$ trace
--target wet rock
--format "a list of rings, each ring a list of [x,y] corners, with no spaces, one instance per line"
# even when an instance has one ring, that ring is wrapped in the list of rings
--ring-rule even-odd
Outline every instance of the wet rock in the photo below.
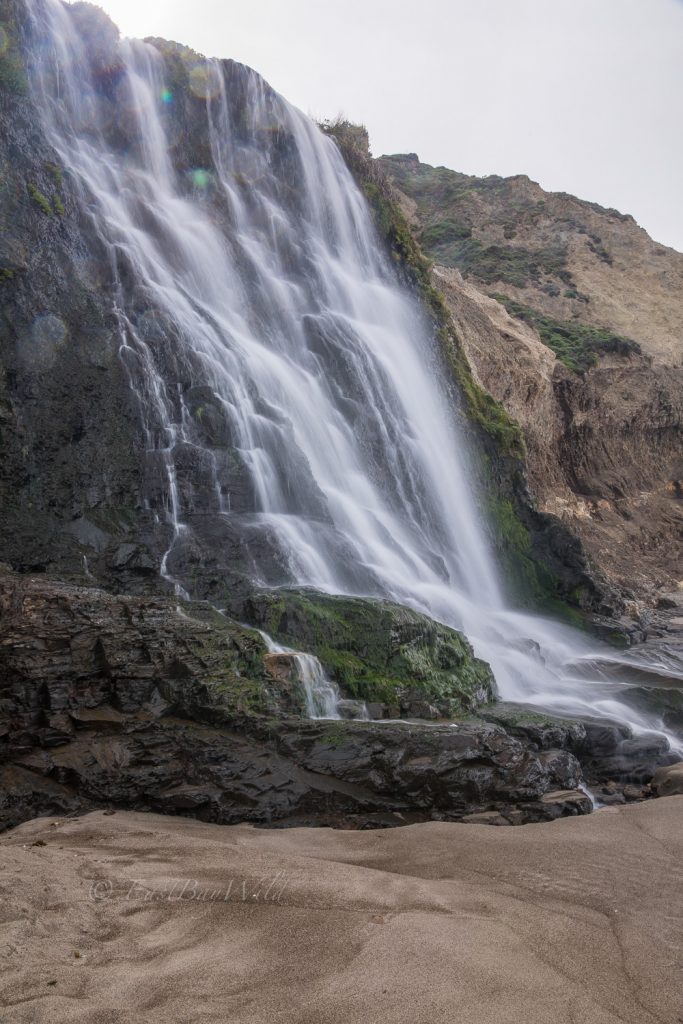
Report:
[[[683,732],[683,689],[679,681],[671,680],[672,685],[660,686],[630,686],[620,694],[627,704],[643,711],[661,716],[662,722],[667,729]]]
[[[143,574],[158,573],[159,567],[152,555],[144,546],[127,543],[118,547],[111,561],[111,568],[115,570],[128,570]]]
[[[649,786],[639,786],[628,784],[623,787],[623,794],[626,801],[629,802],[640,801],[645,799],[649,796],[651,791]]]
[[[552,819],[570,814],[580,814],[589,813],[592,806],[590,799],[582,790],[570,790],[568,791],[556,791],[542,795],[540,803],[548,810],[549,815]]]
[[[643,784],[651,780],[658,766],[675,762],[678,756],[671,751],[667,738],[657,733],[644,733],[637,736],[625,738],[615,745],[612,750],[603,754],[590,749],[579,756],[589,781],[592,777],[615,779],[623,783]]]
[[[658,766],[676,759],[665,737],[656,733],[645,733],[634,737],[629,726],[624,723],[597,718],[563,719],[532,710],[523,705],[501,702],[478,711],[478,717],[499,724],[509,734],[521,739],[540,752],[547,751],[550,756],[559,751],[570,752],[579,763],[588,781],[597,785],[611,780],[619,784],[621,793],[625,785],[633,785],[628,799],[637,799],[633,795],[637,790],[645,799],[651,794],[643,785],[649,782]],[[657,708],[661,713],[663,705],[657,703],[659,691],[652,691],[643,687],[630,687],[624,696],[636,703],[637,695],[642,692],[642,704],[650,710]],[[671,688],[661,689],[671,707],[677,707],[680,700],[680,690]],[[576,788],[578,780],[571,778],[571,762],[565,787]]]
[[[626,802],[623,792],[616,790],[603,790],[600,796],[600,802],[606,806],[616,805],[620,805]]]
[[[586,740],[586,727],[582,722],[571,719],[563,719],[535,712],[527,706],[506,702],[499,702],[478,712],[479,716],[485,720],[499,724],[510,734],[526,740],[539,750],[558,748],[574,749],[581,746]]]
[[[340,715],[342,719],[346,719],[357,720],[369,717],[365,702],[356,700],[345,699],[339,701],[337,706]]]
[[[0,700],[5,719],[0,742],[0,828],[35,816],[114,806],[190,815],[209,821],[272,824],[354,822],[356,827],[379,822],[393,825],[412,820],[457,820],[468,814],[495,812],[514,822],[535,821],[576,810],[571,802],[543,804],[543,795],[570,787],[580,776],[579,764],[568,751],[538,751],[494,723],[469,721],[457,726],[397,722],[315,721],[291,716],[290,667],[277,658],[269,663],[261,636],[202,605],[142,597],[116,597],[100,591],[13,574],[0,578]]]
[[[683,795],[683,762],[679,761],[668,766],[658,768],[654,775],[652,782],[652,791],[658,796]]]
[[[406,711],[408,716],[414,718],[420,718],[430,720],[435,720],[441,717],[438,708],[434,705],[422,700],[412,701],[406,705]]]

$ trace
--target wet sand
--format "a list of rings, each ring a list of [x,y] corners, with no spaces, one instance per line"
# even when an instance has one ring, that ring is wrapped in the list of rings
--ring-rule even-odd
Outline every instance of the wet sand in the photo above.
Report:
[[[681,972],[683,937],[683,797],[671,797],[542,825],[497,828],[475,825],[431,823],[383,831],[275,830],[219,826],[148,814],[96,812],[79,819],[38,819],[0,837],[0,1021],[10,1024],[132,1024],[136,1022],[248,1024],[371,1024],[566,1024],[678,1024],[683,1017]]]

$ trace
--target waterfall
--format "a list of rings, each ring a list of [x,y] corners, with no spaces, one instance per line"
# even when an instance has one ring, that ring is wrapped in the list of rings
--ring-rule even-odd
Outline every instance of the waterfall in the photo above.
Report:
[[[305,693],[308,713],[311,718],[337,719],[341,717],[338,709],[339,701],[341,696],[338,688],[334,682],[328,679],[322,665],[317,657],[306,653],[297,653],[295,657],[300,679]]]
[[[619,667],[630,661],[561,624],[506,607],[431,329],[416,298],[401,285],[378,240],[366,203],[333,142],[246,66],[183,54],[187,86],[169,81],[168,62],[153,44],[111,38],[106,19],[93,19],[92,38],[84,39],[74,11],[55,0],[27,0],[32,22],[31,84],[47,136],[75,184],[110,269],[122,353],[145,425],[150,473],[161,481],[151,507],[167,524],[169,543],[161,571],[181,589],[200,556],[220,568],[235,557],[262,586],[301,585],[332,593],[385,596],[466,632],[478,656],[491,663],[501,696],[562,712],[620,717],[638,730],[661,727],[661,721],[627,707]],[[681,678],[680,665],[646,665],[651,674]]]
[[[342,697],[340,690],[334,681],[329,679],[320,660],[310,653],[300,652],[276,642],[269,634],[262,630],[258,630],[266,645],[270,654],[284,654],[290,657],[304,692],[307,714],[314,719],[338,719],[342,717],[339,710]],[[359,718],[367,718],[367,712],[359,714]]]

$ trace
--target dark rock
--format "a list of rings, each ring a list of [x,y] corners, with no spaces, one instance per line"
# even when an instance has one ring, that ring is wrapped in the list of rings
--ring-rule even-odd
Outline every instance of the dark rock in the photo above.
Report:
[[[501,702],[478,711],[478,717],[500,725],[507,733],[521,739],[537,751],[563,751],[571,753],[580,763],[586,777],[593,785],[615,780],[622,786],[634,783],[631,793],[640,792],[644,799],[651,794],[642,786],[651,780],[658,765],[667,764],[676,759],[663,735],[655,733],[633,735],[629,726],[624,723],[603,719],[560,719],[521,705]],[[661,711],[655,691],[644,688],[631,687],[625,694],[643,694],[642,700],[650,710],[654,707]],[[680,690],[663,688],[663,692],[672,703],[680,700]],[[564,785],[572,789],[579,783],[569,779]],[[632,794],[628,799],[636,799]]]
[[[127,543],[118,547],[111,561],[111,569],[120,570],[126,569],[143,574],[158,573],[159,567],[152,555],[144,546]]]
[[[112,806],[190,815],[216,822],[366,824],[394,825],[413,820],[456,820],[468,814],[496,811],[512,821],[534,821],[577,811],[571,800],[543,802],[544,795],[578,785],[580,765],[568,751],[535,751],[494,723],[469,721],[457,726],[349,721],[315,721],[291,717],[290,665],[264,664],[265,647],[260,636],[214,612],[209,606],[145,597],[115,597],[100,591],[12,575],[0,578],[0,690],[5,726],[0,741],[1,777],[0,824],[6,828],[37,814],[61,814]]]
[[[613,791],[603,792],[600,797],[600,802],[607,806],[624,804],[626,801],[623,792],[616,790]]]
[[[532,710],[528,706],[505,702],[498,703],[478,711],[478,716],[486,720],[500,725],[510,734],[526,740],[539,750],[546,750],[554,748],[577,749],[586,741],[586,729],[584,724],[578,720],[557,718]]]
[[[342,719],[348,719],[357,720],[369,717],[365,702],[356,700],[344,699],[339,701],[337,706],[340,715]]]
[[[674,763],[677,759],[677,755],[671,751],[666,737],[656,733],[644,733],[637,736],[622,739],[612,749],[603,752],[599,747],[583,747],[583,753],[577,753],[588,779],[603,778],[615,779],[622,783],[630,783],[641,784],[649,782],[653,777],[658,766]]]

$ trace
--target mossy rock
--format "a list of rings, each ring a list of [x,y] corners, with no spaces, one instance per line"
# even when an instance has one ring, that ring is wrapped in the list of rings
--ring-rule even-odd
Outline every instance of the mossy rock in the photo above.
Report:
[[[461,633],[412,610],[383,600],[323,595],[314,591],[276,591],[254,595],[247,600],[243,612],[248,621],[259,626],[281,643],[315,654],[345,693],[354,698],[380,702],[400,708],[403,714],[415,713],[414,708],[425,703],[434,706],[442,716],[458,716],[494,699],[494,682],[489,666],[475,657],[467,640]]]

